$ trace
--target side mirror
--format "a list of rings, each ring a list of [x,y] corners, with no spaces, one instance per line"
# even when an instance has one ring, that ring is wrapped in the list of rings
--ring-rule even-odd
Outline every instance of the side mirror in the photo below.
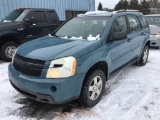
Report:
[[[36,21],[34,17],[31,17],[31,23],[32,25],[36,25]]]
[[[113,36],[112,40],[117,41],[124,39],[127,39],[127,33],[125,32],[115,32],[113,35]]]
[[[31,21],[28,19],[26,19],[24,23],[25,26],[27,26],[31,25]]]

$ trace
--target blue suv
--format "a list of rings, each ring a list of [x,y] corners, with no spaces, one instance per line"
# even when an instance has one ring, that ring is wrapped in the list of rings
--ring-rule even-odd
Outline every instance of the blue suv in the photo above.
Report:
[[[100,100],[105,90],[105,83],[108,78],[110,74],[119,68],[129,63],[135,62],[139,65],[142,66],[146,64],[148,59],[150,41],[148,41],[150,31],[147,23],[143,15],[136,11],[120,11],[116,12],[97,11],[93,12],[88,12],[84,14],[78,15],[77,17],[70,20],[63,25],[59,27],[56,31],[49,35],[26,43],[22,45],[17,49],[12,61],[9,65],[8,72],[10,81],[13,87],[26,96],[37,101],[54,104],[60,104],[71,101],[77,99],[80,104],[85,107],[91,107],[97,104]]]

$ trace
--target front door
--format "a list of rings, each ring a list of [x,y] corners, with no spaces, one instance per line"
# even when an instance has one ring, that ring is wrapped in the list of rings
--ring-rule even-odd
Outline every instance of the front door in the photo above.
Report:
[[[126,63],[130,61],[132,52],[131,47],[131,43],[128,39],[128,38],[116,41],[112,40],[112,36],[111,38],[110,36],[109,41],[110,39],[110,43],[109,47],[111,52],[110,51],[111,55],[111,70],[112,68],[111,72],[115,70]],[[116,32],[124,32],[128,33],[128,30],[125,16],[121,16],[121,17],[116,18],[112,25],[111,31],[110,34],[113,35],[115,31]]]
[[[47,23],[47,19],[44,11],[36,11],[32,12],[29,16],[28,18],[30,21],[32,17],[33,19],[34,17],[35,23],[33,22],[30,26],[26,26],[24,30],[26,39],[31,40],[29,39],[34,39],[48,35],[50,33],[49,29],[49,25]]]

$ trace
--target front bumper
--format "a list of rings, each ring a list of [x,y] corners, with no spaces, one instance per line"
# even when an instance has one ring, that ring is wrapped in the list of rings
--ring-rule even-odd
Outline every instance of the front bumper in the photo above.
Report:
[[[150,39],[150,46],[153,47],[160,47],[160,38],[150,37],[149,41]]]
[[[21,93],[37,101],[54,104],[61,104],[67,102],[68,102],[79,97],[81,90],[81,89],[85,75],[86,74],[81,74],[73,76],[68,78],[58,79],[50,79],[44,78],[46,79],[40,79],[22,74],[14,69],[11,63],[10,65],[9,63],[8,72],[9,79],[13,87],[19,91]]]

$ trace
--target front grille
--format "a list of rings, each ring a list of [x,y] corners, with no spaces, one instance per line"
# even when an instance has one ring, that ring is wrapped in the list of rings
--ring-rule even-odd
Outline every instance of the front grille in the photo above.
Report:
[[[41,75],[42,70],[44,67],[45,61],[40,60],[36,60],[28,58],[23,57],[17,54],[16,54],[14,58],[13,65],[14,68],[18,71],[26,75],[33,76],[37,76],[37,77]]]

